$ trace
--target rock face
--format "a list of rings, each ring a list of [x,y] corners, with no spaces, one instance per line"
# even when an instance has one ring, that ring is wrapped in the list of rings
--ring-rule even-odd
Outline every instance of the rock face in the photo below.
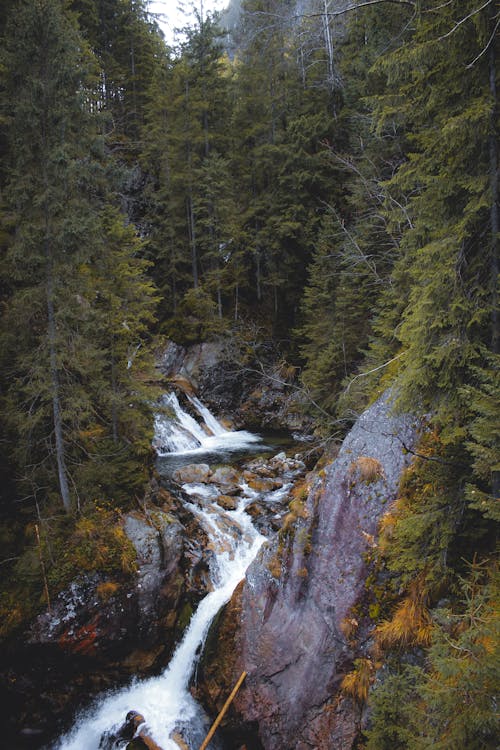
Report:
[[[172,649],[181,626],[179,619],[183,606],[188,602],[194,603],[207,592],[204,586],[188,586],[186,572],[194,579],[193,570],[200,564],[205,540],[204,534],[198,529],[198,555],[193,556],[192,551],[186,549],[185,526],[174,516],[152,505],[143,512],[132,512],[126,515],[123,522],[124,531],[135,547],[137,556],[137,571],[132,580],[120,582],[108,580],[104,574],[83,575],[58,595],[53,604],[51,614],[45,613],[39,616],[31,628],[29,642],[33,644],[54,644],[67,653],[84,655],[103,664],[107,660],[120,659],[122,666],[129,664],[131,671],[147,672],[158,660],[161,664]]]
[[[392,416],[390,397],[386,394],[362,415],[345,440],[336,460],[325,469],[325,476],[316,480],[292,533],[281,533],[280,541],[268,546],[248,571],[245,584],[226,614],[219,619],[218,631],[211,635],[218,640],[218,656],[206,658],[198,693],[213,710],[220,707],[219,695],[226,695],[242,670],[249,674],[234,703],[243,726],[256,727],[255,748],[260,743],[267,750],[332,750],[347,750],[352,747],[359,719],[350,701],[338,693],[340,682],[356,657],[344,635],[345,621],[353,617],[352,609],[363,598],[367,567],[364,556],[377,533],[378,522],[388,504],[395,498],[402,471],[409,461],[407,451],[415,442],[418,431],[416,420],[407,416]],[[241,608],[240,627],[232,627],[226,619]]]

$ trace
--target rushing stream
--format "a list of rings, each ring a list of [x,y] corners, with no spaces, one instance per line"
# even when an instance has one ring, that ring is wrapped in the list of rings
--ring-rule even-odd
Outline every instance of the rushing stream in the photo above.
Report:
[[[221,607],[228,601],[264,541],[264,537],[254,528],[245,507],[255,499],[255,492],[242,482],[236,510],[225,510],[214,501],[218,491],[214,486],[199,484],[183,484],[183,490],[194,502],[185,502],[208,535],[210,547],[213,551],[210,573],[213,589],[200,603],[168,666],[160,676],[135,682],[124,688],[103,697],[88,711],[79,717],[73,729],[54,746],[59,750],[98,750],[103,735],[114,732],[123,724],[126,714],[133,709],[143,715],[146,723],[141,725],[163,750],[179,750],[179,746],[172,738],[172,733],[196,723],[199,710],[189,691],[188,687],[211,622]],[[219,456],[218,463],[226,459],[229,452],[255,449],[261,438],[245,431],[233,432],[225,429],[207,409],[194,397],[190,397],[192,407],[199,416],[200,423],[181,407],[175,394],[169,394],[164,401],[165,411],[156,418],[154,446],[158,454],[192,463],[210,456]],[[278,493],[286,494],[289,485],[285,485]],[[125,742],[105,746],[124,747]],[[188,741],[189,731],[183,736]]]

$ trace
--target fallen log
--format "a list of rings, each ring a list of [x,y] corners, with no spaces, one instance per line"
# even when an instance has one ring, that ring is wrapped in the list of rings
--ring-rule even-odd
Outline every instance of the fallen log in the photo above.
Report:
[[[200,750],[206,750],[207,747],[215,732],[223,718],[247,675],[247,671],[243,671],[232,691],[211,727],[205,739],[199,749]]]

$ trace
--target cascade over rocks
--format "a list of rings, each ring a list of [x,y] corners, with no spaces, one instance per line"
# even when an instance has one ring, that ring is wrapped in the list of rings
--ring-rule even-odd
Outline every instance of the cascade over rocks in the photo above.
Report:
[[[214,713],[220,709],[221,697],[228,694],[232,684],[243,670],[249,672],[246,681],[236,698],[227,731],[232,735],[242,727],[257,727],[255,735],[265,750],[305,750],[312,747],[318,750],[351,750],[357,731],[360,711],[338,691],[341,681],[357,656],[343,632],[343,625],[363,598],[368,566],[365,556],[377,533],[379,519],[395,497],[402,472],[410,460],[407,449],[415,444],[419,428],[417,421],[409,415],[393,416],[391,394],[385,394],[360,417],[346,438],[337,458],[315,480],[305,505],[293,528],[283,528],[278,538],[264,548],[247,573],[246,579],[213,629],[199,674],[196,694]],[[369,622],[359,622],[360,642],[366,641],[370,628]]]
[[[229,422],[239,428],[244,427],[255,430],[264,429],[293,431],[299,436],[306,436],[313,428],[312,420],[305,414],[303,395],[294,387],[295,371],[291,367],[290,372],[281,363],[270,361],[264,366],[256,361],[243,365],[226,341],[205,342],[185,348],[169,340],[157,355],[158,368],[161,373],[187,393],[197,392],[200,398],[219,414],[226,415]]]

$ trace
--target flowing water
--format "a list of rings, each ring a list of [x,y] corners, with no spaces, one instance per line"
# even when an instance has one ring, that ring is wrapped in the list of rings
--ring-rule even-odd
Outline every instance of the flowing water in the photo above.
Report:
[[[132,683],[127,687],[101,697],[93,707],[78,719],[73,729],[54,746],[59,750],[98,750],[102,736],[107,732],[113,732],[123,724],[126,714],[133,709],[145,717],[146,725],[141,725],[163,750],[179,750],[179,746],[170,738],[173,731],[199,722],[199,709],[189,691],[188,687],[211,622],[221,607],[228,601],[265,539],[253,526],[245,507],[254,500],[256,493],[243,483],[236,510],[224,510],[213,501],[218,490],[209,485],[185,484],[182,489],[195,501],[185,503],[208,534],[210,547],[213,551],[210,571],[213,589],[200,603],[168,666],[160,676]],[[255,449],[260,440],[258,436],[244,431],[234,432],[225,429],[206,408],[194,396],[189,399],[202,423],[193,418],[181,407],[175,394],[170,394],[164,398],[164,412],[156,418],[154,446],[160,456],[188,459],[192,462],[201,457]],[[287,486],[278,491],[286,495]]]
[[[197,398],[187,396],[203,421],[202,425],[182,408],[175,393],[170,393],[163,398],[163,412],[157,415],[155,422],[155,436],[153,445],[160,456],[171,455],[188,455],[192,456],[208,453],[216,454],[235,451],[242,449],[247,450],[252,444],[260,442],[260,437],[246,431],[232,431],[225,429]]]

